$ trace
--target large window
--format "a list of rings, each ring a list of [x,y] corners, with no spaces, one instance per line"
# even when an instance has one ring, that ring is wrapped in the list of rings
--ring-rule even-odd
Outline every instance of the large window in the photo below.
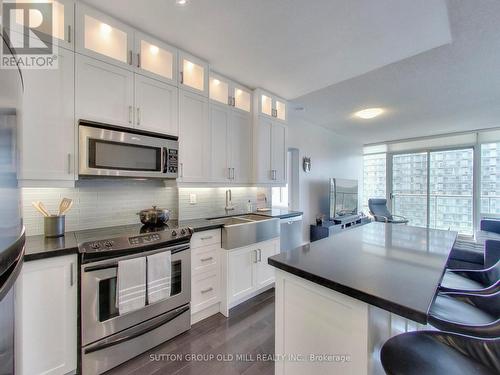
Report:
[[[481,175],[480,198],[480,211],[482,215],[486,214],[492,216],[500,215],[500,143],[481,144]]]
[[[363,211],[367,213],[368,211],[368,199],[373,198],[386,198],[386,153],[367,155],[364,156],[363,179]]]

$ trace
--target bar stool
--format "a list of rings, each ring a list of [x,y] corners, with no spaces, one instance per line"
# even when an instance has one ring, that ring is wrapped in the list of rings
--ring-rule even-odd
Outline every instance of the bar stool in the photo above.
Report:
[[[440,285],[440,291],[445,292],[451,292],[477,294],[489,295],[500,291],[500,261],[490,268],[480,270],[462,269],[447,270]]]
[[[500,373],[500,339],[482,339],[451,333],[435,331],[421,331],[401,334],[390,339],[384,344],[381,350],[381,361],[386,374],[393,375],[439,375],[446,374],[461,375],[491,375]]]
[[[490,295],[479,295],[460,293],[439,293],[436,298],[429,312],[429,324],[440,330],[469,335],[482,338],[496,338],[500,337],[500,292]]]

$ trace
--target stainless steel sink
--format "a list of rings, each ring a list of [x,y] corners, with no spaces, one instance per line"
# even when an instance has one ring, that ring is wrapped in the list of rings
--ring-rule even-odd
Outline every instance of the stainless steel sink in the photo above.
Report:
[[[280,220],[263,216],[249,214],[237,217],[208,219],[213,223],[220,223],[223,225],[222,232],[222,247],[228,250],[247,246],[256,243],[272,239],[280,236]]]

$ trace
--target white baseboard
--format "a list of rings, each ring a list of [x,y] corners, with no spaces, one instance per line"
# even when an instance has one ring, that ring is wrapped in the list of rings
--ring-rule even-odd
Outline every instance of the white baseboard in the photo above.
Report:
[[[219,302],[200,311],[191,314],[191,324],[194,324],[220,312],[220,302]]]

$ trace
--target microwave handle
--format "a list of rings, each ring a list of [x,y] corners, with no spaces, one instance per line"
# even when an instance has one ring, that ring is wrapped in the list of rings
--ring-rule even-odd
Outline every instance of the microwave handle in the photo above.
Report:
[[[168,168],[167,161],[167,148],[165,147],[163,147],[162,152],[162,162],[161,169],[163,173],[167,173]]]

